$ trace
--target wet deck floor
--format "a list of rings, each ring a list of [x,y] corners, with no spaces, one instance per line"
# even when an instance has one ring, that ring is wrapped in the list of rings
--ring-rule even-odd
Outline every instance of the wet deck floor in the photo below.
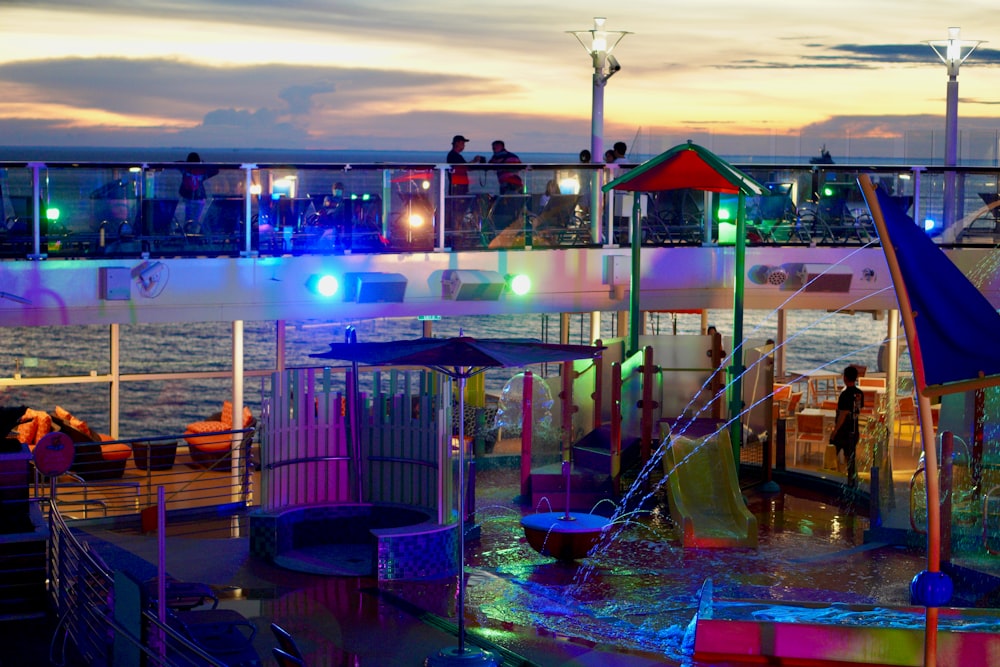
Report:
[[[514,503],[519,472],[501,469],[478,474],[477,515],[482,535],[467,542],[467,635],[470,645],[482,641],[506,650],[505,665],[569,666],[701,665],[692,660],[684,639],[698,606],[698,594],[707,578],[712,580],[715,598],[907,605],[910,579],[926,566],[923,552],[862,539],[869,520],[854,514],[850,503],[827,503],[786,492],[768,496],[751,493],[748,500],[761,529],[758,549],[682,549],[667,517],[655,514],[625,527],[593,556],[579,562],[559,562],[536,553],[525,541],[519,522],[524,510]],[[236,520],[173,525],[169,528],[167,567],[173,577],[212,584],[223,596],[222,606],[239,611],[259,626],[255,645],[265,665],[274,665],[269,624],[274,621],[294,634],[310,665],[376,666],[417,665],[440,649],[456,646],[456,580],[379,584],[371,578],[318,576],[285,570],[250,556],[246,537],[228,538],[244,522]],[[100,536],[151,562],[155,562],[155,537],[105,533]]]

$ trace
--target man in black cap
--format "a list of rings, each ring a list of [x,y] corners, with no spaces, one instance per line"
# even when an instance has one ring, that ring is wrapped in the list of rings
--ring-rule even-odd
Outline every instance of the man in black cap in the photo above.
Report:
[[[450,195],[464,195],[468,194],[470,181],[467,169],[463,167],[456,166],[451,168],[450,189]],[[452,140],[452,147],[447,156],[447,164],[461,165],[468,164],[462,153],[466,144],[469,140],[462,135],[455,135]],[[480,163],[484,162],[483,156],[477,156],[473,158],[472,163]]]
[[[468,139],[462,135],[455,135],[452,140],[452,147],[447,156],[447,163],[453,165],[450,172],[449,185],[448,227],[452,229],[459,229],[467,224],[466,217],[471,208],[473,198],[468,196],[470,183],[469,174],[467,169],[464,165],[468,163],[462,154]],[[452,239],[451,244],[461,243],[465,236],[460,234]],[[486,160],[481,156],[475,156],[471,163],[481,163]]]

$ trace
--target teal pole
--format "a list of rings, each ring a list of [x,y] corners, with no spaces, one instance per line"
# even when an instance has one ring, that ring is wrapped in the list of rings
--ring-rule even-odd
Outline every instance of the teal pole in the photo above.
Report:
[[[631,266],[629,304],[629,324],[628,355],[634,354],[638,349],[640,305],[639,297],[640,289],[640,260],[641,232],[639,199],[640,193],[634,191],[631,224]]]
[[[732,354],[730,369],[731,380],[730,417],[734,419],[730,428],[735,465],[739,471],[740,449],[742,441],[742,420],[739,416],[743,410],[742,389],[743,361],[744,357],[743,338],[746,239],[745,226],[745,212],[746,204],[745,195],[741,189],[738,196],[737,226],[735,248],[735,261]]]

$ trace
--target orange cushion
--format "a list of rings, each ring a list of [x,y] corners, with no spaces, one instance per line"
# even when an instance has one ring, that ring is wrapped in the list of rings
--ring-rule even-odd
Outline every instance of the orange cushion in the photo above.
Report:
[[[230,430],[220,421],[198,421],[187,425],[184,437],[188,444],[204,451],[221,451],[231,448],[231,435],[197,435],[207,433],[215,433]]]
[[[99,439],[95,433],[91,431],[87,422],[76,417],[67,410],[57,405],[54,410],[56,417],[64,422],[74,429],[95,441]]]
[[[28,408],[24,414],[24,418],[30,418],[30,421],[17,425],[18,440],[23,443],[33,447],[40,439],[53,430],[51,416],[46,412]]]
[[[117,443],[113,444],[101,444],[102,458],[106,461],[121,460],[128,459],[131,455],[132,451],[130,446],[124,443]],[[103,441],[105,439],[110,440],[110,435],[105,438],[106,434],[100,434]]]
[[[16,427],[18,440],[22,443],[30,446],[34,446],[38,425],[35,419],[30,419],[30,420],[20,424]]]
[[[226,425],[225,430],[233,430],[233,420],[232,416],[233,408],[231,401],[224,401],[221,414],[221,422]],[[240,428],[245,428],[249,426],[252,420],[252,414],[250,410],[247,406],[243,406],[243,426]]]

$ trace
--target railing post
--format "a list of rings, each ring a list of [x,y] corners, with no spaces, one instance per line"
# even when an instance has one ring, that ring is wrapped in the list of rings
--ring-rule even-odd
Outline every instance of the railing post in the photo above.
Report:
[[[533,408],[532,404],[533,388],[533,376],[531,371],[526,371],[523,378],[522,391],[522,417],[520,473],[521,479],[521,493],[522,501],[530,499],[530,480],[532,449]]]
[[[954,436],[951,431],[944,431],[941,438],[941,456],[940,491],[941,504],[940,557],[941,562],[949,562],[951,557],[952,510],[953,502],[953,464]]]

